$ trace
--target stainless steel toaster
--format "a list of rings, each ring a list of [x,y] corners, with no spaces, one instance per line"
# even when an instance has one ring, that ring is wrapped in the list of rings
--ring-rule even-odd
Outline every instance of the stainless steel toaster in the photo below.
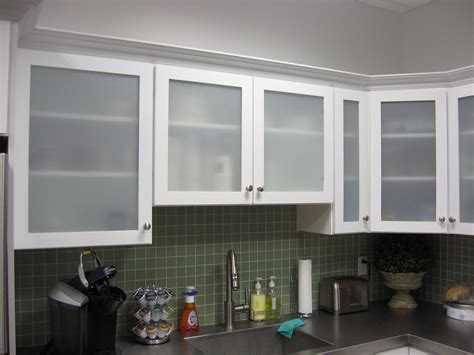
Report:
[[[364,278],[351,276],[340,276],[338,277],[332,277],[323,279],[320,283],[320,309],[322,309],[337,315],[367,310],[369,309],[368,284],[368,280]]]

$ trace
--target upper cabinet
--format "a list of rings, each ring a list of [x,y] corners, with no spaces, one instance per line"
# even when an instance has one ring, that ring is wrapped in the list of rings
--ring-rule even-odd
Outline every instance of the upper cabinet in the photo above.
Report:
[[[335,179],[334,224],[334,233],[366,232],[370,230],[369,199],[369,164],[368,129],[367,92],[342,89],[335,89]]]
[[[448,223],[450,233],[474,235],[474,84],[462,86],[453,88],[448,91],[449,105],[448,125],[449,139],[449,214]]]
[[[335,88],[334,94],[334,204],[315,204],[298,206],[297,222],[298,230],[317,233],[331,234],[370,232],[369,199],[369,150],[368,110],[367,106],[368,92]]]
[[[447,133],[446,91],[439,89],[405,90],[374,92],[371,96],[371,230],[381,232],[436,233],[446,232],[448,220],[447,213]]]
[[[332,203],[333,169],[333,91],[331,87],[261,78],[254,78],[254,182],[256,191],[254,197],[255,203]]]
[[[156,68],[155,143],[154,205],[211,204],[251,204],[253,199],[252,190],[252,78],[247,76],[158,65]]]
[[[18,52],[16,96],[16,118],[14,122],[10,148],[14,179],[14,244],[17,249],[151,243],[152,138],[153,116],[153,65],[85,56],[24,50]]]
[[[313,203],[332,202],[332,88],[306,84],[274,80],[217,72],[157,65],[156,70],[155,139],[155,178],[154,205],[284,203]]]

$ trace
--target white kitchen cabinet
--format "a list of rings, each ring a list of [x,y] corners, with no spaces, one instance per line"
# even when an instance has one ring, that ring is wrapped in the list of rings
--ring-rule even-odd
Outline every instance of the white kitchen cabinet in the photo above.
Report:
[[[334,213],[334,230],[336,234],[345,233],[366,232],[370,231],[369,198],[370,181],[369,176],[369,138],[367,99],[367,92],[342,89],[335,89],[335,190]]]
[[[292,82],[267,79],[210,71],[159,65],[156,68],[155,141],[154,205],[285,203],[320,203],[332,201],[332,88]]]
[[[372,92],[370,98],[371,114],[370,118],[371,136],[371,230],[378,232],[424,233],[447,233],[447,190],[448,186],[447,175],[447,132],[446,89],[427,89],[425,90],[401,90]]]
[[[253,199],[252,186],[252,77],[209,71],[158,65],[156,69],[155,148],[154,205],[215,204],[251,204]]]
[[[449,89],[448,94],[448,100],[449,113],[448,117],[449,149],[449,213],[448,224],[450,233],[474,235],[474,84],[470,84]]]
[[[13,211],[14,215],[14,243],[16,249],[132,244],[151,243],[152,180],[153,74],[153,66],[149,64],[93,57],[26,50],[19,50],[17,68],[16,99],[16,113],[10,147],[14,195]]]
[[[254,177],[255,192],[254,199],[255,204],[288,203],[306,204],[311,203],[331,203],[333,198],[333,89],[330,87],[256,77],[254,81]]]
[[[297,221],[299,230],[310,232],[328,234],[358,233],[370,231],[369,198],[370,185],[369,180],[369,149],[368,110],[367,106],[368,98],[368,92],[335,88],[334,94],[334,204],[302,205],[298,207],[298,216]]]

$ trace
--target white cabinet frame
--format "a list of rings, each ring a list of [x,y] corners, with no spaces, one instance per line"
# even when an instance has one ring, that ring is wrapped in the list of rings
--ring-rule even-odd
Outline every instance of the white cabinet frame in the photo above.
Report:
[[[23,249],[117,245],[136,244],[150,244],[152,240],[152,229],[144,230],[143,225],[152,221],[152,197],[150,193],[152,186],[152,155],[153,143],[152,138],[153,116],[153,65],[143,63],[78,55],[37,51],[20,49],[18,53],[15,103],[16,115],[10,142],[10,166],[15,180],[9,184],[14,193],[13,206],[9,206],[13,213],[13,221],[14,245],[15,249]],[[29,145],[30,86],[31,68],[32,65],[49,67],[128,75],[139,77],[139,148],[138,191],[138,224],[136,230],[110,231],[72,232],[46,233],[29,233],[28,228],[28,209]],[[123,148],[126,149],[126,141]]]
[[[335,116],[334,140],[335,152],[335,174],[334,178],[335,182],[334,211],[334,233],[340,234],[345,233],[370,232],[370,218],[369,213],[370,202],[369,149],[368,108],[368,92],[336,88],[334,96]],[[359,133],[359,150],[358,154],[359,158],[359,220],[350,222],[344,220],[344,137],[344,102],[345,100],[358,102],[359,112],[359,119],[358,123]],[[364,216],[369,216],[368,222],[363,220]]]
[[[448,186],[447,173],[447,133],[446,89],[421,89],[419,90],[402,90],[371,92],[370,97],[370,103],[371,171],[371,231],[376,232],[424,233],[447,233],[447,205],[448,201],[447,190]],[[401,221],[382,221],[382,194],[381,189],[382,185],[381,172],[382,174],[381,151],[382,146],[381,139],[381,102],[409,102],[411,101],[435,101],[436,129],[436,220],[431,222]],[[445,222],[439,221],[441,217],[445,217]]]
[[[252,129],[252,78],[248,76],[211,71],[161,65],[156,65],[155,103],[155,146],[154,205],[190,205],[194,204],[201,205],[244,204],[251,204],[253,200],[252,192],[247,192],[245,186],[253,184],[252,167],[253,138]],[[176,80],[241,88],[242,95],[241,122],[241,191],[168,191],[168,138],[169,116],[169,80]]]
[[[333,87],[310,84],[255,77],[254,80],[254,187],[265,186],[264,165],[264,138],[265,134],[264,117],[264,94],[266,90],[271,91],[323,97],[324,101],[324,186],[322,191],[287,191],[283,192],[279,191],[255,191],[254,204],[295,203],[300,204],[323,203],[333,203],[333,197],[333,91]],[[308,152],[308,156],[295,157],[295,159],[307,159],[312,152]]]
[[[461,223],[460,218],[460,172],[459,131],[459,122],[458,99],[465,97],[474,96],[474,84],[469,84],[452,88],[448,90],[448,107],[449,111],[448,118],[449,150],[449,218],[454,218],[455,222],[448,221],[450,233],[472,235],[474,235],[474,223]]]

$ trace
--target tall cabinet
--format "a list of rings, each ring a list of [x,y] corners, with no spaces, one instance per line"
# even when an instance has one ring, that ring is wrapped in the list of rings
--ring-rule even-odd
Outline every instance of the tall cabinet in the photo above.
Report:
[[[449,89],[448,93],[449,105],[448,127],[449,139],[449,231],[452,233],[474,235],[474,84],[470,84]]]
[[[13,182],[14,196],[13,204],[15,249],[151,243],[152,136],[153,118],[153,66],[148,64],[92,57],[25,50],[19,50],[17,68],[16,113],[10,147],[14,178]]]
[[[447,232],[448,219],[447,212],[447,133],[446,89],[427,89],[419,90],[381,91],[372,93],[370,98],[371,114],[371,230],[379,232],[435,233]]]

